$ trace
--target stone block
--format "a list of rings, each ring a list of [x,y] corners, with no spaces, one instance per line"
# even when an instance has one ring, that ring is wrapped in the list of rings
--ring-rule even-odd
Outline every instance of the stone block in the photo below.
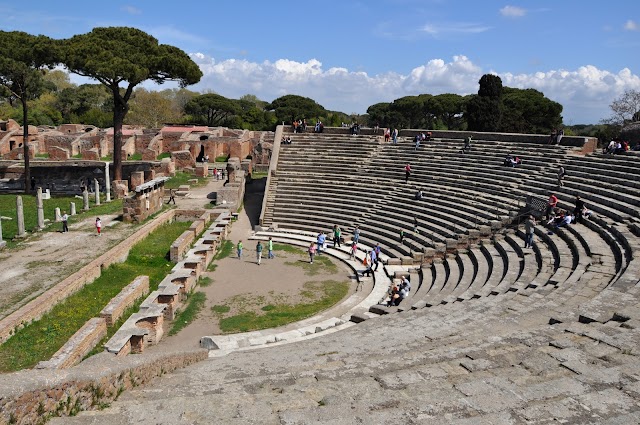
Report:
[[[107,334],[107,328],[105,319],[101,318],[92,318],[83,325],[53,356],[49,361],[39,362],[36,368],[41,369],[60,369],[72,367],[80,362]]]
[[[138,299],[149,292],[149,276],[138,276],[134,281],[121,290],[119,294],[111,300],[107,306],[101,311],[100,316],[105,319],[107,326],[112,326],[119,319],[126,309],[133,305],[137,299]]]

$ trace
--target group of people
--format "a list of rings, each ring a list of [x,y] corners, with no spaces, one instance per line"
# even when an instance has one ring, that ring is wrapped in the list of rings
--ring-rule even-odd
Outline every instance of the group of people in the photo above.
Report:
[[[564,135],[564,129],[560,128],[562,129],[553,129],[551,133],[548,141],[547,144],[550,144],[559,145]]]
[[[305,118],[298,120],[294,120],[292,124],[292,128],[294,133],[301,133],[306,131],[307,123]]]
[[[281,140],[281,144],[288,145],[292,144],[292,140],[290,136],[285,137],[284,135]]]
[[[392,284],[389,289],[385,298],[381,303],[383,303],[386,301],[388,307],[397,306],[408,296],[411,289],[411,285],[410,281],[407,277],[403,277],[400,284]]]
[[[264,248],[263,242],[259,240],[256,245],[256,263],[261,266],[261,261]],[[268,259],[271,259],[275,258],[273,241],[271,236],[266,243],[268,252]],[[243,256],[243,252],[244,248],[242,239],[236,245],[237,258],[242,260]]]
[[[603,153],[612,155],[616,154],[620,154],[629,151],[630,149],[629,143],[626,141],[615,140],[611,140],[609,144],[603,149]]]
[[[522,159],[514,155],[508,154],[505,158],[503,162],[503,166],[511,167],[515,167],[522,164]]]

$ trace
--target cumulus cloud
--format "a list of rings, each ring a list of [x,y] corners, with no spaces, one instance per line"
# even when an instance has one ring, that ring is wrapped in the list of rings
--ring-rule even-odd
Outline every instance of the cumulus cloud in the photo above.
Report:
[[[477,93],[479,79],[483,74],[492,73],[500,76],[505,86],[538,89],[548,97],[564,105],[564,115],[566,122],[581,123],[594,123],[609,115],[608,104],[627,89],[640,90],[640,76],[634,74],[627,68],[614,72],[587,65],[574,70],[551,70],[525,74],[501,73],[482,68],[464,55],[453,56],[449,61],[439,58],[427,60],[424,64],[416,67],[405,75],[393,72],[371,75],[365,72],[336,67],[325,69],[317,59],[300,62],[287,59],[258,63],[240,59],[218,61],[200,52],[190,55],[203,71],[203,79],[193,89],[202,91],[208,89],[227,97],[236,98],[246,94],[253,94],[267,102],[287,94],[295,94],[312,98],[328,109],[351,113],[364,113],[368,106],[381,102],[388,102],[406,95],[454,93],[463,95]]]
[[[633,20],[629,20],[625,23],[624,28],[625,30],[632,31],[636,31],[640,30],[640,25],[634,21]]]
[[[507,5],[499,10],[500,14],[503,16],[511,18],[515,18],[525,16],[527,11],[525,9],[515,6]]]

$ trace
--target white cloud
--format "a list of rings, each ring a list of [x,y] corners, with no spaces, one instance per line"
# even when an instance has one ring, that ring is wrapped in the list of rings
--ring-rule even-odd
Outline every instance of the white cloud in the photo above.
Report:
[[[506,17],[513,18],[525,16],[527,12],[526,9],[521,8],[516,6],[507,5],[499,10],[500,14]]]
[[[422,31],[433,36],[463,34],[475,34],[484,32],[490,30],[492,27],[474,23],[445,23],[435,24],[429,23],[422,26]]]
[[[633,20],[629,20],[625,23],[624,28],[625,30],[632,31],[636,31],[640,30],[640,25],[634,21]]]
[[[138,8],[135,7],[131,5],[126,5],[122,7],[121,10],[129,14],[134,15],[138,15],[142,13],[142,11]]]
[[[312,98],[328,109],[351,113],[364,113],[368,106],[381,102],[389,102],[406,95],[453,93],[464,95],[477,92],[479,78],[486,73],[492,73],[500,76],[506,86],[521,88],[535,88],[564,106],[565,122],[582,123],[594,123],[610,114],[608,106],[612,100],[628,89],[640,90],[640,77],[627,68],[614,72],[587,65],[574,70],[550,70],[527,74],[501,73],[482,68],[463,55],[454,56],[450,61],[437,58],[428,60],[405,75],[393,72],[374,75],[339,67],[325,69],[317,59],[300,62],[287,59],[257,63],[241,59],[215,60],[201,52],[190,55],[201,68],[204,74],[201,82],[190,89],[199,90],[211,89],[224,96],[234,98],[247,94],[253,94],[267,102],[286,94],[295,94]]]

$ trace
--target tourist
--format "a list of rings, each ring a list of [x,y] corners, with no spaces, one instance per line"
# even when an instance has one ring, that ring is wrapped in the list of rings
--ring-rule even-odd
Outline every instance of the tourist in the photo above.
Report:
[[[525,243],[524,248],[532,248],[533,246],[534,229],[536,224],[535,219],[532,215],[529,215],[525,222]]]
[[[579,195],[576,196],[574,212],[575,218],[575,223],[581,223],[583,219],[584,213],[585,209],[586,211],[586,206],[584,201],[583,201]]]
[[[354,233],[353,240],[355,243],[358,243],[359,241],[360,232],[359,227],[357,224],[354,229]]]
[[[463,154],[469,152],[471,148],[471,142],[472,136],[468,135],[464,140],[464,145],[462,151]]]
[[[35,191],[36,185],[36,181],[35,177],[32,176],[30,180],[31,188],[32,191]]]
[[[371,256],[372,251],[368,251],[370,252],[367,252],[363,260],[363,265],[365,266],[365,270],[362,273],[364,277],[366,275],[368,278],[373,272],[372,267]]]
[[[167,205],[173,202],[174,206],[176,204],[175,199],[175,191],[172,187],[170,190],[169,188],[169,200],[167,201]]]
[[[263,246],[261,242],[262,241],[258,241],[256,247],[257,264],[260,265],[261,263],[261,259],[263,250]]]
[[[68,226],[68,218],[69,218],[68,214],[64,211],[61,218],[62,220],[62,232],[65,233],[69,231]]]
[[[603,153],[606,154],[613,154],[614,150],[615,150],[616,142],[613,140],[611,140],[606,148],[603,149]]]
[[[387,144],[390,140],[391,131],[390,128],[386,128],[384,132],[384,140]]]
[[[555,144],[558,145],[560,144],[562,137],[563,139],[564,133],[564,129],[559,129],[557,133],[556,140]]]
[[[551,132],[550,137],[548,141],[548,144],[555,144],[557,140],[557,130],[554,128]]]
[[[556,197],[554,193],[551,193],[547,202],[547,207],[546,209],[545,216],[547,219],[551,217],[551,214],[556,207],[558,202],[558,198]]]
[[[429,130],[426,134],[426,139],[424,140],[428,141],[431,141],[432,137],[432,132],[430,131]]]
[[[351,260],[355,260],[356,259],[357,247],[357,242],[353,241],[352,242],[350,249],[350,256]]]
[[[394,128],[393,132],[392,132],[391,136],[393,143],[393,144],[397,144],[398,135],[399,133],[397,128]]]
[[[238,259],[241,259],[242,257],[243,245],[242,241],[239,241],[237,245],[237,253]]]
[[[405,169],[405,183],[408,183],[408,181],[412,171],[409,163],[407,163],[404,169]]]
[[[379,264],[379,263],[381,260],[380,256],[381,254],[381,248],[379,243],[377,243],[372,252],[375,253],[375,264],[376,266],[374,270],[377,271]]]
[[[272,237],[269,237],[268,244],[268,259],[272,259],[276,257],[275,256],[273,252],[273,242]]]
[[[311,242],[308,249],[308,253],[310,258],[310,264],[314,264],[313,263],[314,256],[316,252],[316,247],[314,243],[312,242]]]
[[[418,229],[419,223],[416,215],[414,215],[413,222],[413,230],[414,234],[419,234],[419,230]]]
[[[560,164],[557,173],[557,179],[558,185],[559,187],[563,187],[564,185],[563,181],[565,176],[566,176],[566,172],[565,168],[561,165]]]
[[[418,189],[415,195],[415,200],[421,200],[425,197],[424,196],[422,189]]]
[[[418,150],[420,146],[421,138],[420,134],[416,134],[414,137],[414,141],[415,145],[414,148],[414,152]]]
[[[336,246],[339,247],[341,247],[340,238],[341,240],[341,230],[339,226],[338,225],[334,225],[333,232],[333,247],[336,248]]]
[[[97,216],[95,223],[95,225],[97,232],[98,235],[101,236],[101,232],[102,224],[101,219],[98,217]]]
[[[402,229],[400,229],[399,240],[400,238],[400,244],[403,245],[404,243],[404,230]]]
[[[324,247],[324,245],[326,241],[326,235],[322,232],[320,232],[317,237],[317,254],[319,255],[321,254]]]
[[[375,249],[369,252],[369,260],[372,267],[375,263],[377,267],[378,261],[378,257],[375,251]]]
[[[517,161],[515,157],[509,154],[509,155],[506,156],[503,162],[503,166],[511,167],[515,167],[517,165]]]
[[[377,134],[379,130],[379,124],[377,121],[374,125],[373,130],[374,134]]]

